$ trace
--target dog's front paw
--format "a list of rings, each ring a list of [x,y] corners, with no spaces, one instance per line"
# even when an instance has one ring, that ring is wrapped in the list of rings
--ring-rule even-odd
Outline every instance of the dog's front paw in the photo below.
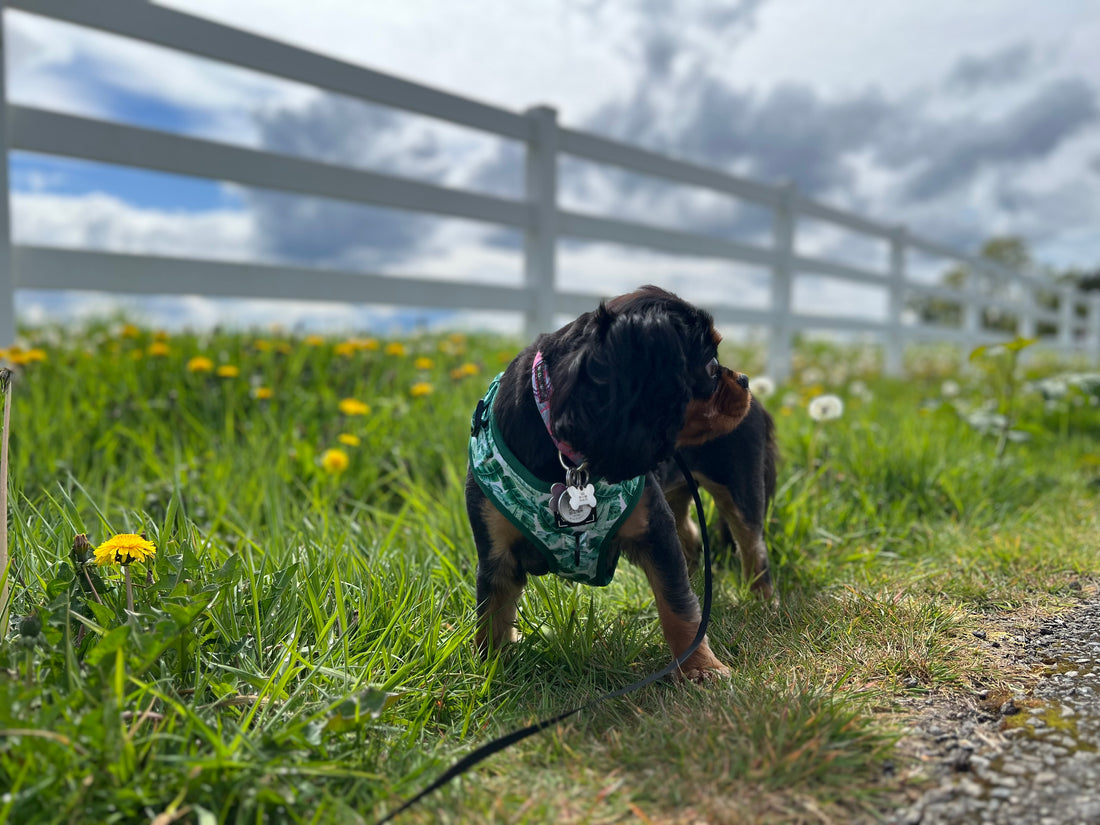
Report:
[[[681,664],[676,676],[677,680],[699,683],[710,682],[729,677],[731,673],[730,669],[719,661],[707,647],[702,647]]]

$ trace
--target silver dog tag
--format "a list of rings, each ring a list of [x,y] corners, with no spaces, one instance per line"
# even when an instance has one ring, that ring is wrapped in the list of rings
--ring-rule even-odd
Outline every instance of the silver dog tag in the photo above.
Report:
[[[566,492],[569,494],[571,508],[577,510],[586,506],[594,508],[597,502],[594,493],[594,486],[589,483],[582,488],[576,487],[569,487]]]
[[[566,489],[560,496],[557,503],[557,513],[564,522],[571,525],[577,525],[585,523],[593,515],[595,504],[595,498],[591,494],[591,484],[584,491],[571,487]],[[590,494],[585,496],[586,491]]]

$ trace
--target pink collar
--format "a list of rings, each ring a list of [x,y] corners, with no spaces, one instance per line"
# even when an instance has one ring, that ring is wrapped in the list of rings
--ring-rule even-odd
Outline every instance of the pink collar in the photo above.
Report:
[[[585,463],[585,457],[566,443],[556,438],[553,432],[550,419],[550,407],[552,388],[548,368],[541,352],[537,351],[535,355],[532,367],[532,385],[534,398],[549,435],[561,455],[570,460],[574,465],[579,466]]]

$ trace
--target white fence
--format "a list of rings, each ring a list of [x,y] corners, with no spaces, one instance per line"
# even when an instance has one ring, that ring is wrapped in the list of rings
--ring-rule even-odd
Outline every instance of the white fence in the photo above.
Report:
[[[412,83],[139,0],[0,0],[3,6],[201,56],[520,142],[526,151],[526,187],[523,199],[502,198],[388,175],[19,105],[0,106],[0,139],[3,151],[22,150],[232,182],[266,189],[485,222],[525,232],[523,284],[509,286],[278,266],[66,249],[11,243],[8,199],[0,199],[0,344],[14,339],[14,290],[95,290],[119,293],[289,299],[520,312],[530,333],[552,328],[555,314],[575,314],[593,307],[593,295],[562,291],[555,286],[558,240],[571,238],[636,246],[666,253],[757,265],[770,273],[770,307],[750,310],[730,304],[708,305],[720,324],[768,328],[768,369],[777,378],[788,374],[792,336],[807,329],[865,332],[883,342],[885,371],[899,374],[905,345],[915,341],[950,341],[967,348],[1007,336],[983,326],[990,309],[1015,318],[1018,335],[1054,330],[1045,342],[1065,352],[1082,352],[1100,361],[1100,296],[1087,297],[1070,288],[1056,290],[1032,274],[1013,271],[911,234],[905,228],[876,222],[803,197],[793,186],[770,186],[559,126],[553,109],[542,107],[520,114]],[[774,218],[771,245],[759,245],[565,210],[558,203],[558,162],[565,155],[682,185],[697,187],[769,209]],[[877,287],[887,295],[886,320],[795,313],[792,300],[796,279],[809,275]],[[882,271],[798,253],[799,222],[809,218],[889,246],[889,266]],[[915,280],[908,261],[914,253],[965,265],[972,274],[959,290]],[[956,327],[904,322],[906,302],[917,295],[957,305],[962,322]],[[0,187],[7,189],[7,164],[2,164]]]

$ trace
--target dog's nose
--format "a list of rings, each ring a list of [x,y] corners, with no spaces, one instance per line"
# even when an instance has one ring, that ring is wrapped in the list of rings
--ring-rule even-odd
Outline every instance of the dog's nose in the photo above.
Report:
[[[742,388],[747,390],[749,387],[749,380],[748,376],[742,373],[738,373],[737,376],[736,381]]]

